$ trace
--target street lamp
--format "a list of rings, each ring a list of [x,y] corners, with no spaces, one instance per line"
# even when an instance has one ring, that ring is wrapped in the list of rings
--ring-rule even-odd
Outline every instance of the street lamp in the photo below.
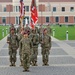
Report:
[[[10,8],[11,10],[10,5],[9,3],[9,26],[10,24],[10,20],[11,22],[10,17]]]
[[[41,5],[41,26],[42,24],[42,3]]]

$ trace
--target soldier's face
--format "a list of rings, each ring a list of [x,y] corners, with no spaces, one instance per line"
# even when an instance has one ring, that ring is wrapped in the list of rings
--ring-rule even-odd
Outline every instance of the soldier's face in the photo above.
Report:
[[[45,35],[47,32],[47,30],[45,30],[44,33]]]
[[[11,33],[14,33],[14,30],[12,30]]]
[[[28,34],[24,34],[25,39],[27,36],[28,38]]]

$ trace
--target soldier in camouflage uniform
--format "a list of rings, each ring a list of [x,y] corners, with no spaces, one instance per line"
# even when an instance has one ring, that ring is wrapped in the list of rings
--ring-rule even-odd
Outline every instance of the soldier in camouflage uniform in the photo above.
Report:
[[[31,30],[29,26],[27,25],[29,24],[26,24],[25,31],[29,33],[27,34],[30,34]]]
[[[35,29],[33,30],[32,31],[33,34],[30,34],[31,40],[33,46],[32,51],[32,59],[31,57],[32,64],[33,66],[37,66],[37,60],[38,50],[39,38],[39,37]]]
[[[19,27],[17,29],[17,34],[19,34],[21,30],[21,25],[19,25]]]
[[[9,29],[9,34],[11,31],[11,29],[14,29],[14,33],[16,34],[16,29],[12,23]]]
[[[42,55],[43,66],[46,65],[50,65],[48,64],[49,58],[49,53],[51,52],[49,52],[51,48],[51,38],[47,33],[47,29],[44,29],[43,35],[41,35],[40,40],[41,45],[42,49],[42,53],[41,51]]]
[[[39,34],[40,36],[43,32],[43,28],[44,29],[41,24],[39,30]]]
[[[52,36],[51,35],[52,31],[49,24],[47,26],[47,31],[48,35]]]
[[[23,37],[24,32],[24,28],[21,28],[19,35],[18,33],[18,37],[19,43],[20,41]],[[22,50],[23,49],[19,48],[19,52],[21,65],[19,66],[23,66],[22,61]]]
[[[10,61],[11,62],[10,66],[15,66],[16,58],[17,51],[18,47],[18,40],[17,36],[14,31],[14,29],[11,29],[11,31],[8,37],[7,38],[7,42],[9,45],[9,49]]]
[[[22,56],[23,60],[22,58],[23,64],[24,71],[29,71],[30,63],[31,50],[32,46],[31,41],[28,37],[28,35],[25,31],[24,36],[21,40],[19,46],[22,50]]]
[[[39,30],[37,26],[35,26],[36,33],[39,33]]]

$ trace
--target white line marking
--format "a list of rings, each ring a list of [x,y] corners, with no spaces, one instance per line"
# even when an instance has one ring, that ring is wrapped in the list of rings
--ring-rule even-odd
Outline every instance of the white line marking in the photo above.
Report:
[[[51,66],[58,67],[75,67],[75,64],[49,64],[48,68],[49,67]],[[0,68],[10,68],[10,66],[8,65],[1,65]],[[42,67],[42,63],[41,65],[36,66],[38,67]],[[16,67],[20,67],[20,65],[16,65]],[[31,67],[32,67],[32,66],[31,65]],[[46,67],[46,66],[45,65],[45,67]]]

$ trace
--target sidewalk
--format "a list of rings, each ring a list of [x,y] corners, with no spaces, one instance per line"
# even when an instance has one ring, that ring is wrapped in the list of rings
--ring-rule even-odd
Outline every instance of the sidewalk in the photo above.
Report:
[[[75,48],[74,44],[75,46],[75,41],[62,41],[58,40],[53,37],[52,38],[52,46],[50,51],[49,60],[49,66],[42,66],[43,63],[42,62],[41,48],[39,45],[38,50],[38,57],[37,62],[38,66],[32,67],[34,66],[30,66],[30,72],[26,73],[28,72],[22,72],[23,70],[23,68],[18,65],[20,65],[19,52],[18,50],[17,53],[18,51],[17,56],[16,67],[10,67],[9,64],[10,64],[9,59],[8,50],[8,46],[6,42],[7,36],[5,38],[0,41],[0,75],[75,75]]]
[[[0,50],[1,50],[7,41],[7,36],[1,40],[0,41]]]
[[[56,43],[64,50],[70,55],[75,58],[75,49],[71,46],[68,44],[67,45],[67,41],[62,41],[55,39],[57,38],[52,37],[52,41],[56,41],[54,42]],[[73,42],[74,44],[74,41],[69,41],[72,43]]]

